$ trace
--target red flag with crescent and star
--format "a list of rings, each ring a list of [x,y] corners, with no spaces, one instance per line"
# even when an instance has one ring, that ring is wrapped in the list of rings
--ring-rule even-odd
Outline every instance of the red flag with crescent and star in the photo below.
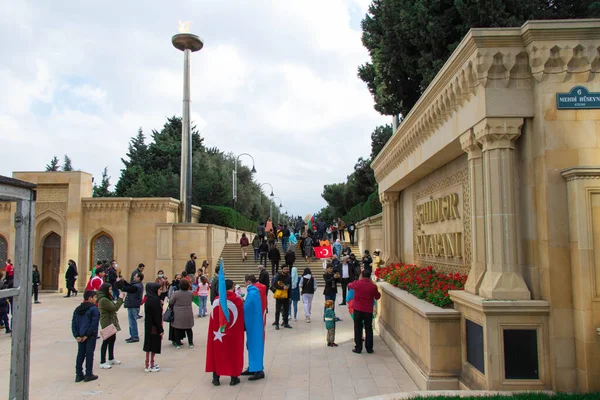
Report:
[[[213,303],[213,307],[210,316],[207,339],[206,366],[206,372],[215,372],[220,376],[238,376],[242,373],[244,360],[244,308],[242,299],[238,297],[235,293],[228,291],[223,292],[219,291],[220,295],[225,292],[225,296],[222,303],[218,296]],[[229,320],[224,327],[220,308],[222,304],[226,304]]]
[[[318,258],[328,258],[332,257],[333,252],[332,251],[332,247],[331,245],[329,246],[320,246],[314,247],[315,257]]]

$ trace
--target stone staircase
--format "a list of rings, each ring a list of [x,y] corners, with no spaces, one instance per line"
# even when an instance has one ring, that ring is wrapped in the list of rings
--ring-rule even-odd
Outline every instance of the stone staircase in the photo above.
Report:
[[[225,270],[226,278],[231,279],[237,284],[244,285],[244,278],[246,274],[255,274],[258,278],[258,268],[259,262],[254,260],[254,252],[252,246],[249,246],[247,261],[242,261],[240,244],[231,243],[225,245],[221,254]],[[317,281],[318,286],[322,288],[324,283],[323,278],[322,260],[313,259],[307,263],[302,257],[301,250],[295,246],[288,244],[288,249],[294,250],[296,255],[296,261],[294,265],[297,267],[300,276],[306,267],[310,268]],[[345,249],[348,245],[359,260],[361,256],[357,243],[352,247],[349,242],[343,245]],[[282,260],[280,267],[284,264],[284,256],[280,241],[276,245],[282,255]],[[267,270],[271,275],[271,267],[269,259],[267,262]]]

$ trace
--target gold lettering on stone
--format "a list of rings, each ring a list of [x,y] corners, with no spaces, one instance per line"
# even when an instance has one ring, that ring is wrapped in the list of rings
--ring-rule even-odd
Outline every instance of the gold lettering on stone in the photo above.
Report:
[[[458,194],[454,193],[439,198],[431,200],[417,206],[417,211],[419,222],[422,224],[429,224],[446,221],[446,220],[459,219],[460,215],[458,209],[459,199]]]
[[[458,232],[448,233],[440,234],[438,233],[426,235],[417,235],[417,247],[418,255],[428,257],[462,258],[462,234]]]

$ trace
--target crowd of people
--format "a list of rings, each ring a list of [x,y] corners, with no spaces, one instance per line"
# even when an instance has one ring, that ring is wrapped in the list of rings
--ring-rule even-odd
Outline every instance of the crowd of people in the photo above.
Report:
[[[349,247],[343,248],[344,233],[347,229],[353,241],[355,231],[338,220],[334,230],[319,231],[319,221],[314,232],[298,219],[294,224],[274,226],[270,219],[260,225],[251,243],[245,233],[240,240],[242,260],[247,261],[247,248],[253,244],[255,261],[259,261],[258,276],[251,274],[245,276],[246,292],[222,275],[218,265],[211,280],[207,274],[209,265],[205,260],[200,267],[196,266],[197,256],[192,253],[183,270],[170,280],[160,269],[155,278],[144,284],[145,265],[141,262],[126,280],[116,260],[97,262],[86,285],[82,301],[74,310],[72,320],[72,333],[78,345],[75,382],[87,382],[99,379],[93,372],[96,343],[100,340],[100,369],[110,369],[121,364],[116,355],[117,334],[122,330],[118,315],[121,306],[127,309],[129,336],[124,342],[128,344],[140,342],[141,338],[137,321],[144,318],[143,331],[144,372],[160,372],[155,356],[161,354],[163,338],[167,329],[167,338],[176,349],[181,349],[186,338],[189,349],[194,348],[194,302],[198,307],[197,318],[210,317],[207,335],[206,371],[213,374],[212,385],[219,386],[221,376],[231,376],[230,385],[240,384],[240,376],[249,376],[249,380],[265,379],[264,367],[265,331],[269,291],[275,300],[274,329],[292,329],[290,322],[298,320],[298,303],[302,302],[305,323],[311,323],[313,298],[319,288],[313,271],[307,267],[300,274],[296,265],[296,254],[290,243],[300,247],[304,257],[313,257],[310,252],[311,241],[328,240],[331,232],[334,255],[323,263],[323,294],[325,298],[323,321],[327,346],[335,347],[335,324],[343,319],[335,315],[335,306],[339,285],[342,292],[341,305],[347,305],[354,320],[355,342],[354,353],[361,353],[363,345],[370,354],[373,350],[372,318],[374,301],[380,297],[377,287],[370,278],[374,262],[367,249],[359,261]],[[77,264],[69,259],[65,275],[67,291],[65,297],[75,297],[79,294],[75,284],[78,277]],[[0,321],[9,334],[10,299],[0,299]],[[37,290],[41,283],[39,269],[33,265],[33,287],[34,303],[40,304]],[[11,287],[15,269],[7,264],[1,287]],[[250,364],[243,370],[245,342]],[[284,251],[283,261],[276,244],[280,241]],[[271,261],[271,276],[267,269],[266,259]],[[224,289],[223,300],[218,291]],[[223,315],[228,321],[223,323]]]

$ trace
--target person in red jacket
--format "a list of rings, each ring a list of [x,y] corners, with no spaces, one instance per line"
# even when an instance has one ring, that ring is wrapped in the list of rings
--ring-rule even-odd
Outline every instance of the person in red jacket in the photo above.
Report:
[[[365,333],[365,347],[368,353],[373,353],[373,301],[381,298],[377,285],[370,280],[371,270],[365,269],[361,274],[361,279],[353,282],[348,285],[349,288],[354,290],[354,335],[355,347],[352,351],[355,353],[361,353],[363,344],[362,339],[362,331],[364,325]]]

